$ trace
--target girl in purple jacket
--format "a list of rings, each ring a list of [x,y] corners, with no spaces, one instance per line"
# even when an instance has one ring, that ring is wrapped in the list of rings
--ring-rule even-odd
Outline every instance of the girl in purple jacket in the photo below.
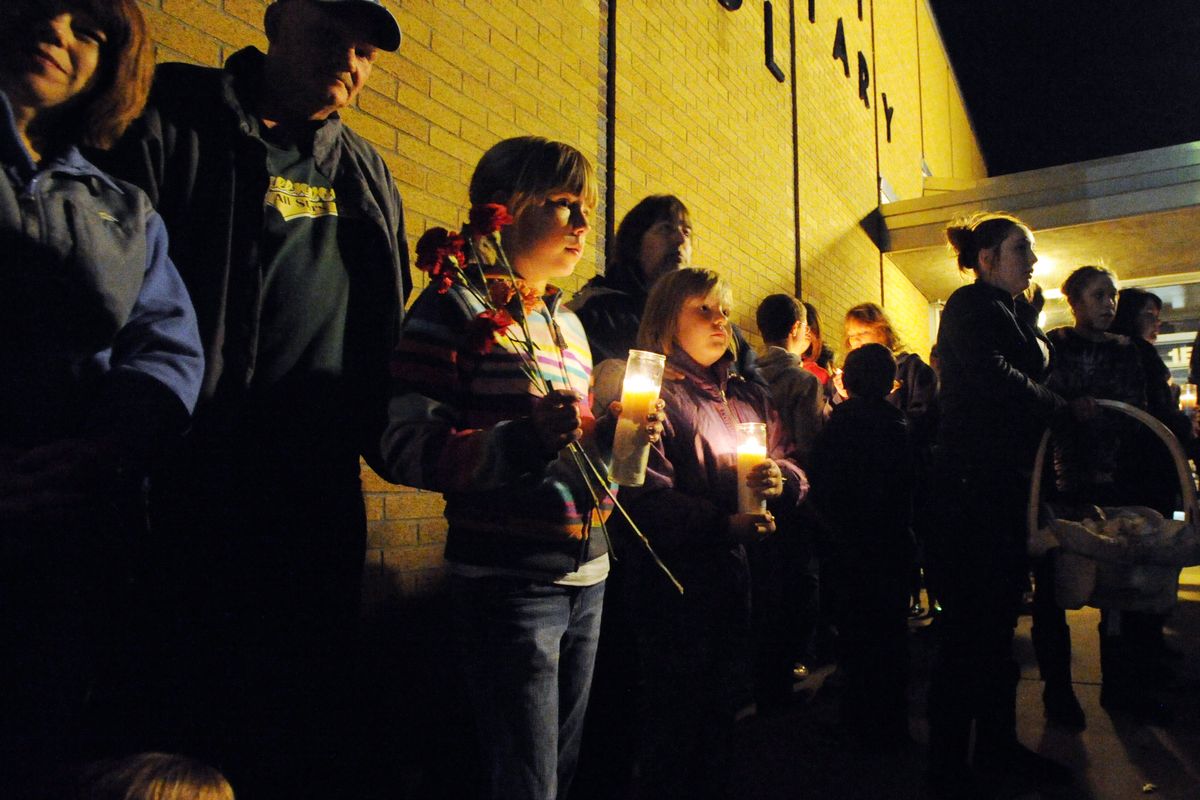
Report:
[[[765,388],[731,374],[729,286],[713,271],[685,267],[660,278],[649,295],[638,337],[639,348],[667,354],[668,377],[662,391],[667,413],[663,436],[652,448],[644,486],[622,491],[628,511],[685,588],[681,595],[631,546],[621,551],[630,555],[630,584],[637,610],[637,639],[645,681],[641,746],[641,797],[725,797],[735,718],[750,703],[750,580],[745,547],[776,532],[775,514],[792,512],[808,490],[804,473],[787,456],[791,450]],[[769,505],[761,514],[737,512],[736,425],[740,422],[766,422],[769,458],[748,475],[747,485]]]

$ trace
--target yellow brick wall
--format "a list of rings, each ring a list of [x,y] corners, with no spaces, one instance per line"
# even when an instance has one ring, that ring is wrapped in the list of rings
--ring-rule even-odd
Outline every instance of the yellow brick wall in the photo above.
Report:
[[[965,112],[965,108],[934,19],[924,0],[914,0],[917,7],[921,101],[925,159],[934,176],[968,178],[986,177],[986,171],[981,152]]]
[[[883,277],[886,311],[894,329],[899,335],[907,351],[918,354],[924,361],[928,362],[929,351],[933,343],[930,330],[928,301],[901,271],[885,257]]]
[[[825,341],[841,355],[843,312],[859,302],[880,300],[879,253],[862,223],[878,205],[876,162],[874,74],[872,78],[871,108],[867,108],[858,95],[858,52],[862,52],[868,65],[872,63],[870,3],[863,3],[864,19],[858,20],[856,0],[827,0],[816,3],[816,21],[809,22],[804,3],[797,4],[797,60],[798,130],[800,149],[801,248],[803,276],[802,298],[813,303],[820,311]],[[849,77],[842,62],[832,57],[839,19],[842,24],[849,63]]]
[[[906,198],[920,197],[922,193],[921,159],[922,155],[922,117],[920,72],[913,68],[918,42],[918,21],[924,0],[874,0],[873,7],[876,23],[876,86],[880,95],[878,106],[880,173],[888,181],[899,197]],[[892,113],[890,143],[887,138],[883,98],[885,94]]]
[[[793,237],[792,144],[788,131],[791,117],[789,84],[777,82],[763,67],[763,15],[761,3],[746,4],[738,13],[725,12],[711,0],[676,0],[667,15],[660,0],[623,0],[619,4],[617,43],[616,148],[616,220],[645,195],[666,192],[678,195],[689,207],[696,235],[693,263],[720,271],[734,283],[734,320],[752,335],[755,331],[754,312],[758,300],[770,293],[793,290],[794,252]],[[775,18],[776,35],[786,58],[787,11]]]
[[[781,84],[763,66],[764,4],[758,0],[730,13],[711,0],[620,0],[616,28],[614,220],[648,193],[675,192],[690,206],[696,230],[696,264],[721,270],[735,285],[735,320],[754,335],[753,308],[766,293],[793,290],[797,249],[802,263],[803,296],[821,309],[828,340],[840,350],[842,313],[853,303],[882,300],[911,349],[928,356],[927,302],[873,244],[869,220],[878,203],[878,173],[904,198],[921,196],[921,156],[938,176],[981,177],[982,159],[925,0],[863,1],[863,20],[858,18],[858,0],[816,0],[813,22],[803,1],[795,3],[796,75],[790,64],[787,2],[775,2],[775,61],[788,76]],[[375,144],[389,165],[405,200],[410,242],[432,225],[458,227],[464,219],[467,181],[480,154],[499,139],[530,132],[571,142],[592,158],[604,180],[607,6],[564,0],[386,0],[405,32],[400,52],[380,54],[367,90],[345,115],[349,124]],[[367,601],[426,593],[441,580],[446,529],[440,496],[388,484],[363,468],[369,532]],[[265,0],[142,0],[156,41],[158,59],[217,65],[242,46],[267,44],[260,26]],[[594,245],[565,287],[573,291],[603,265],[605,207],[595,217]],[[858,97],[858,52],[870,69],[869,108]],[[851,76],[832,55],[839,18],[844,32]],[[799,182],[793,187],[792,93],[796,99]],[[882,94],[894,110],[891,142],[885,141]]]

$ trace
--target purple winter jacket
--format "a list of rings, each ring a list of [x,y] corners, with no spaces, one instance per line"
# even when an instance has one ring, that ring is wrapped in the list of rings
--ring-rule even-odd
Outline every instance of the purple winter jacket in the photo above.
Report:
[[[793,510],[807,495],[808,482],[801,468],[788,458],[793,448],[764,387],[729,374],[733,358],[728,354],[710,368],[702,367],[680,350],[668,356],[667,365],[684,374],[681,380],[665,380],[662,391],[667,419],[661,440],[652,447],[644,486],[622,489],[621,498],[643,532],[667,563],[677,559],[703,558],[704,551],[727,550],[738,545],[728,536],[728,517],[737,511],[736,458],[736,424],[740,422],[767,422],[769,456],[779,464],[785,478],[783,495],[768,504],[773,514]]]

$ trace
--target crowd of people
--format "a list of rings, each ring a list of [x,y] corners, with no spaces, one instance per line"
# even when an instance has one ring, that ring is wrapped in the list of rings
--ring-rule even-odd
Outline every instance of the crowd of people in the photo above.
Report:
[[[1052,594],[1054,559],[1027,560],[1025,513],[1035,452],[1044,429],[1054,429],[1053,492],[1058,503],[1178,508],[1171,476],[1133,430],[1102,418],[1094,398],[1119,399],[1156,415],[1192,453],[1196,439],[1150,341],[1162,304],[1098,267],[1082,266],[1063,285],[1076,325],[1043,334],[1026,301],[1035,260],[1033,232],[1015,216],[983,213],[946,230],[960,267],[976,277],[948,298],[937,339],[937,371],[904,345],[883,308],[867,301],[846,311],[841,359],[823,337],[816,307],[787,293],[757,303],[758,353],[731,320],[731,276],[692,266],[692,214],[679,197],[658,194],[639,201],[620,222],[608,267],[571,299],[557,286],[583,259],[598,198],[595,168],[575,146],[534,136],[505,139],[484,152],[470,179],[468,224],[423,232],[414,251],[427,285],[414,299],[402,202],[383,158],[339,118],[367,84],[377,53],[400,47],[401,29],[379,0],[275,0],[264,12],[268,52],[246,47],[218,68],[152,63],[151,39],[136,0],[7,0],[0,9],[0,226],[5,337],[0,338],[0,658],[9,685],[0,702],[0,789],[7,798],[250,798],[344,797],[347,775],[336,756],[355,720],[350,709],[365,537],[359,458],[389,480],[445,496],[447,581],[456,653],[478,741],[481,798],[724,798],[739,718],[790,698],[793,684],[822,662],[838,662],[845,746],[872,752],[909,746],[908,619],[935,615],[938,645],[929,694],[929,786],[942,797],[978,797],[989,773],[1017,771],[1042,784],[1070,781],[1069,771],[1017,742],[1013,628],[1035,570],[1034,635],[1050,721],[1078,729],[1087,723],[1071,688],[1069,630]],[[1134,677],[1163,666],[1162,614],[1106,611],[1102,620],[1103,704],[1163,723],[1168,712]],[[644,480],[620,488],[608,477],[630,349],[664,357],[661,397],[632,419],[634,441],[648,452]],[[765,424],[765,454],[739,476],[737,429]]]

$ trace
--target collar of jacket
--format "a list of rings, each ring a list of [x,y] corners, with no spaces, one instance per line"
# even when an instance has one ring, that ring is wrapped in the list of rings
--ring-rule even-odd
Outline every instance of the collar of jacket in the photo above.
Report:
[[[237,118],[240,131],[247,136],[256,136],[261,123],[256,114],[251,111],[257,104],[265,63],[266,55],[253,46],[238,51],[228,58],[225,65],[226,78],[222,91],[223,100]],[[337,146],[343,124],[338,114],[334,113],[315,129],[312,147],[314,162],[322,174],[332,179],[336,174],[342,149]]]
[[[1014,297],[1004,290],[988,283],[981,278],[977,278],[974,285],[982,292],[1004,303],[1010,310],[1015,309],[1015,301]]]
[[[715,397],[719,398],[725,391],[729,381],[733,376],[733,355],[728,351],[710,367],[705,367],[699,364],[681,348],[675,347],[667,357],[667,364],[681,372],[686,380]]]
[[[119,191],[120,187],[112,178],[89,162],[74,145],[45,162],[41,167],[34,161],[16,129],[14,113],[6,94],[0,89],[0,106],[3,110],[3,128],[0,132],[0,158],[7,167],[14,169],[22,182],[27,183],[40,172],[52,171],[92,180]]]

